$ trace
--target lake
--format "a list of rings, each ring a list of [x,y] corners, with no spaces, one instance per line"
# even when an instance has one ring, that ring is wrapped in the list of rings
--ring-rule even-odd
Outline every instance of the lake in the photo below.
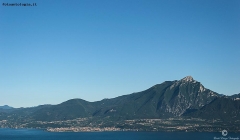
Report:
[[[48,132],[43,130],[33,129],[0,129],[0,140],[79,140],[132,140],[217,140],[219,137],[219,140],[223,139],[226,140],[240,140],[240,133],[230,133],[229,132],[227,136],[221,136],[223,135],[219,132],[210,133],[206,132],[59,132]]]

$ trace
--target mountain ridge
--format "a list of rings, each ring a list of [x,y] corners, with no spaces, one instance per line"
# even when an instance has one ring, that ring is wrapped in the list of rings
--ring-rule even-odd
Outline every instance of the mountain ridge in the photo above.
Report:
[[[78,118],[91,117],[101,117],[103,118],[108,117],[125,120],[126,119],[153,119],[166,118],[186,116],[197,116],[198,112],[209,111],[207,110],[200,110],[208,105],[214,102],[216,99],[225,97],[233,99],[237,99],[240,94],[231,96],[223,96],[217,93],[206,88],[199,82],[195,80],[191,76],[187,76],[179,80],[169,81],[162,82],[161,84],[157,84],[147,89],[142,91],[120,96],[114,98],[99,100],[101,101],[90,102],[79,98],[71,99],[56,105],[45,105],[29,108],[20,108],[10,111],[13,115],[14,113],[36,121],[67,120]],[[226,101],[219,101],[218,104],[224,103]],[[238,108],[231,107],[233,110]],[[203,118],[205,117],[199,115]]]
[[[190,131],[208,131],[206,132],[219,131],[225,129],[234,132],[240,132],[239,127],[240,121],[240,94],[236,94],[231,96],[224,96],[204,87],[201,83],[195,80],[191,76],[187,76],[179,80],[166,81],[139,92],[135,92],[131,94],[124,95],[109,99],[104,99],[99,101],[91,102],[77,98],[68,100],[59,104],[53,105],[40,105],[35,107],[7,109],[0,109],[0,127],[9,128],[37,128],[46,129],[51,132],[68,131],[86,131],[86,128],[91,131],[100,130],[105,130],[106,126],[112,130],[127,130],[134,131],[138,130],[143,131],[179,131],[183,130]]]

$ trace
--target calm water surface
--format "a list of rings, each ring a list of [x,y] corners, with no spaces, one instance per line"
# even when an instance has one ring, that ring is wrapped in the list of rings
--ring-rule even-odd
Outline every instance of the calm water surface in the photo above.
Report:
[[[217,138],[224,138],[230,140],[230,136],[232,138],[239,138],[234,140],[240,140],[240,133],[230,133],[225,137],[222,136],[221,133],[217,133],[197,132],[76,132],[78,133],[72,132],[63,132],[59,133],[55,132],[47,132],[42,130],[30,129],[0,129],[0,140],[213,140]]]

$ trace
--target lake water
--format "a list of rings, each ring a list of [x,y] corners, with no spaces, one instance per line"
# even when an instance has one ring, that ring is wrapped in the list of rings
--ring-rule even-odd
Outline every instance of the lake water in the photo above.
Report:
[[[230,140],[230,138],[236,138],[232,140],[240,140],[240,133],[230,133],[226,136],[224,138],[220,132],[216,133],[198,132],[60,132],[62,133],[54,132],[49,132],[41,130],[33,129],[0,129],[0,140],[213,140],[218,138],[222,139],[223,138],[226,140]]]

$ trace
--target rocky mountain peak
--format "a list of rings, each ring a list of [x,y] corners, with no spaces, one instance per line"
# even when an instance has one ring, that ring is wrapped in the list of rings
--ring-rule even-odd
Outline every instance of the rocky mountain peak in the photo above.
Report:
[[[180,80],[183,81],[190,82],[194,81],[193,77],[191,76],[187,76],[182,79]]]

